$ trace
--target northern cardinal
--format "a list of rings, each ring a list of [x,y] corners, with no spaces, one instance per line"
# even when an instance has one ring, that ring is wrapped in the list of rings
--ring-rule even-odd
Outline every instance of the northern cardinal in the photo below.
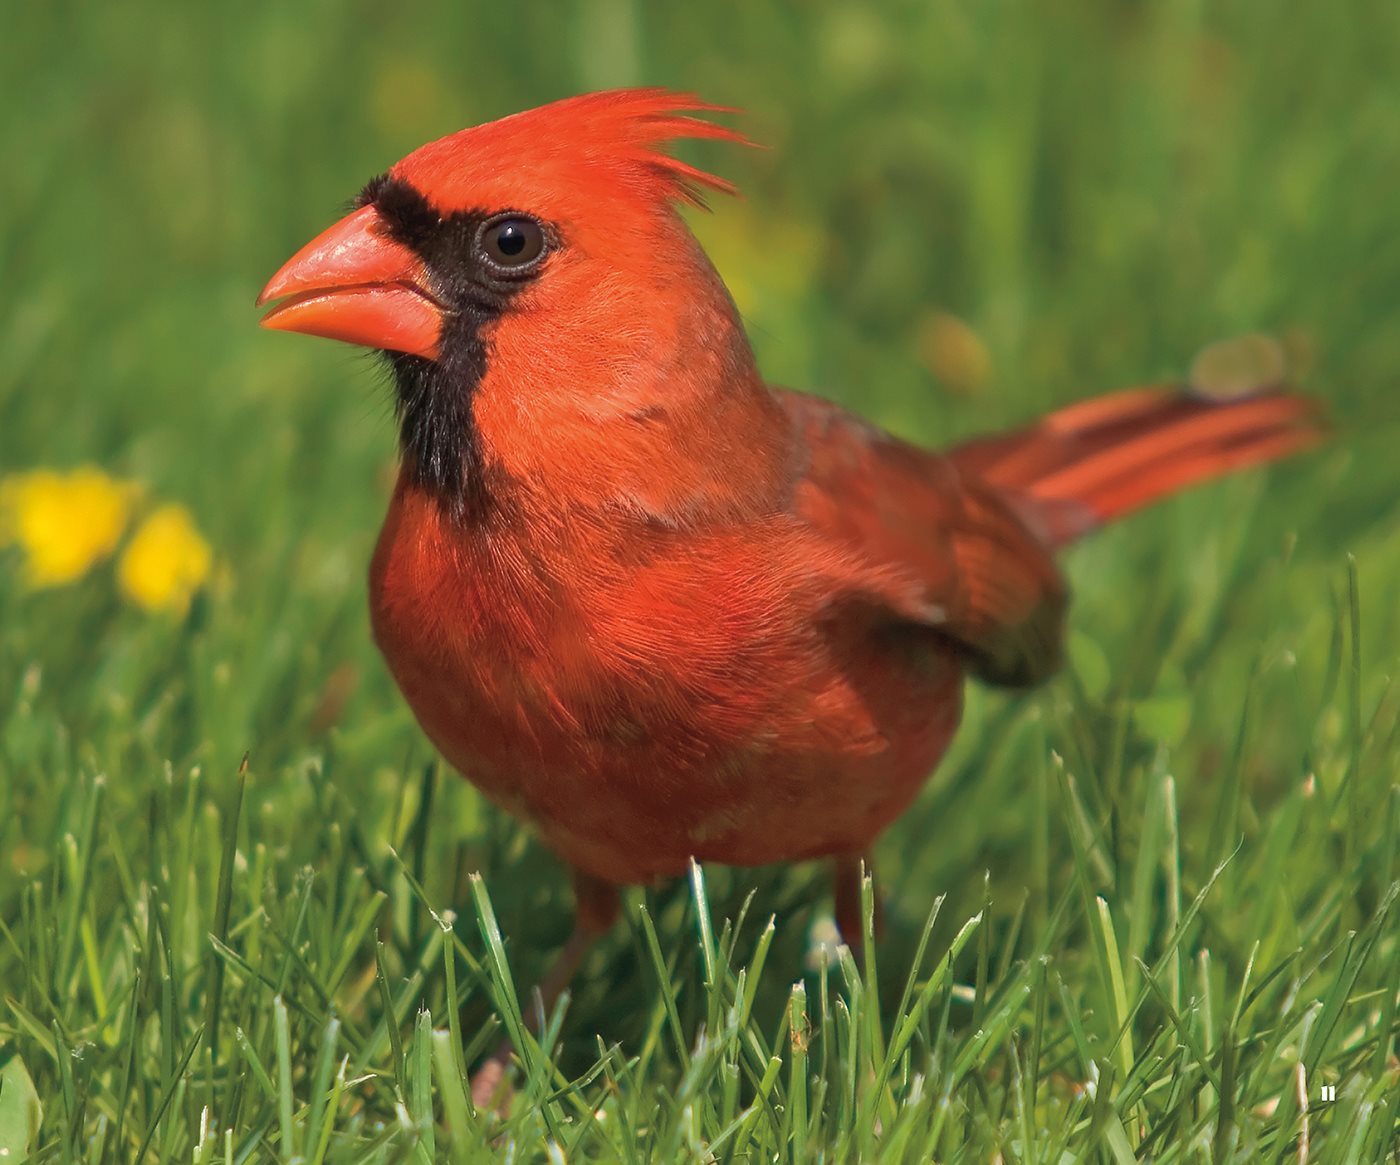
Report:
[[[353,212],[304,247],[269,282],[257,302],[279,301],[262,324],[382,349],[396,384],[402,467],[370,570],[375,640],[425,732],[445,757],[493,801],[529,822],[574,871],[578,927],[545,983],[552,997],[618,911],[618,888],[684,872],[691,858],[745,865],[825,857],[835,859],[839,927],[855,936],[858,865],[931,774],[958,724],[964,677],[1021,688],[1045,680],[1061,663],[1067,591],[1053,551],[1104,523],[1195,482],[1302,450],[1320,439],[1317,411],[1306,399],[1272,388],[1221,402],[1172,387],[1135,388],[1070,406],[1027,428],[935,453],[904,442],[825,400],[766,384],[727,290],[675,208],[731,185],[665,154],[666,143],[685,138],[744,140],[734,131],[689,115],[726,109],[655,88],[581,95],[424,144],[363,187]]]

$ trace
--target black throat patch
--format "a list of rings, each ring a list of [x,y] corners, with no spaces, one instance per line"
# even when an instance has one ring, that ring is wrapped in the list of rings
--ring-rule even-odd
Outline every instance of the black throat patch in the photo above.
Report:
[[[481,329],[501,315],[512,298],[529,280],[502,279],[477,258],[475,248],[483,224],[501,211],[469,210],[440,216],[423,194],[404,180],[385,174],[370,180],[356,200],[355,206],[374,205],[392,237],[423,258],[432,285],[427,289],[444,308],[438,359],[390,351],[384,353],[394,374],[401,457],[412,482],[430,492],[460,521],[483,517],[491,505],[481,444],[473,412],[474,397],[488,366],[489,354]]]

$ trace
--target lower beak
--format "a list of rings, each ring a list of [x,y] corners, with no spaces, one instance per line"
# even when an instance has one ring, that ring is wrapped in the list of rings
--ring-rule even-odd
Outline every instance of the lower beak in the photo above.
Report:
[[[302,248],[272,277],[256,301],[257,306],[281,300],[261,321],[263,327],[304,333],[435,360],[439,353],[444,308],[426,291],[426,272],[422,260],[406,247],[392,240],[375,208],[368,205],[347,216]]]

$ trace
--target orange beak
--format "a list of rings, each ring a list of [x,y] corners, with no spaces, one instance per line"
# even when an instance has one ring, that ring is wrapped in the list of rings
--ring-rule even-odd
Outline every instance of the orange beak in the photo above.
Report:
[[[263,327],[305,333],[385,350],[402,352],[433,359],[438,357],[444,310],[428,291],[424,262],[408,248],[392,240],[374,206],[367,206],[353,212],[303,247],[272,277],[255,302],[260,307],[273,300],[283,300],[260,321]]]

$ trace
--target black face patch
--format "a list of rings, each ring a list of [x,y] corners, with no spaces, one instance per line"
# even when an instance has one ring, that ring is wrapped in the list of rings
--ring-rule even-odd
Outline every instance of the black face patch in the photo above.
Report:
[[[427,289],[444,308],[439,357],[435,360],[403,353],[386,352],[396,383],[401,452],[416,484],[428,489],[461,520],[481,516],[491,503],[472,409],[474,394],[486,371],[489,353],[480,329],[505,311],[511,299],[539,273],[550,248],[548,241],[539,255],[517,268],[493,260],[489,243],[499,235],[502,220],[520,220],[542,231],[545,239],[553,241],[553,232],[526,214],[507,210],[467,210],[440,216],[421,192],[403,180],[386,174],[370,180],[356,200],[356,206],[374,205],[392,238],[423,258],[431,282]]]

